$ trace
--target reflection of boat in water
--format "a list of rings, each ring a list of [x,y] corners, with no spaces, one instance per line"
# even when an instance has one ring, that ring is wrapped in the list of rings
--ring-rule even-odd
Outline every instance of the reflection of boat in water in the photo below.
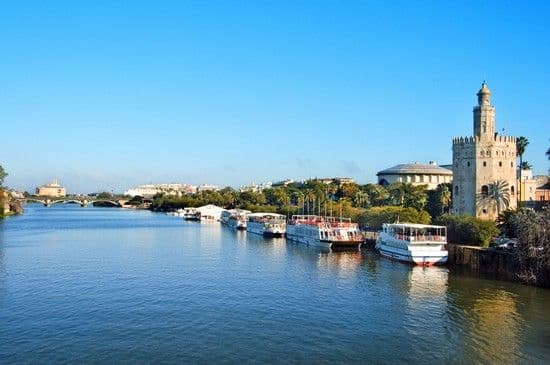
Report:
[[[384,224],[376,243],[376,248],[382,256],[401,261],[421,265],[446,264],[448,253],[445,248],[446,242],[446,227],[442,226],[438,226],[406,223],[397,223],[393,224]]]
[[[248,221],[246,227],[247,231],[269,237],[284,237],[286,230],[286,218],[283,214],[269,213],[253,213],[248,215]]]
[[[358,248],[363,241],[363,238],[357,224],[351,222],[351,219],[347,218],[324,217],[315,215],[294,215],[288,223],[286,234],[288,239],[301,243],[329,249],[340,247]]]

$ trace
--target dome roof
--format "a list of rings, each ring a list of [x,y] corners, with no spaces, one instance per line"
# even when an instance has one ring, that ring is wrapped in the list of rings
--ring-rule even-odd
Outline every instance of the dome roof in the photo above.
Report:
[[[483,94],[489,94],[491,93],[485,81],[482,84],[482,86],[480,90],[478,91],[478,95]]]
[[[398,175],[403,174],[442,175],[452,175],[452,171],[448,169],[439,166],[434,163],[425,164],[417,163],[411,163],[409,164],[400,164],[384,170],[378,172],[377,175]]]

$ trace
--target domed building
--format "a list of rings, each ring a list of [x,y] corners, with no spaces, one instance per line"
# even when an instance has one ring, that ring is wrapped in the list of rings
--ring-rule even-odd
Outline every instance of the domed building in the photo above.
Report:
[[[418,162],[407,164],[400,164],[384,170],[377,172],[378,182],[381,185],[386,185],[397,182],[408,183],[415,185],[427,185],[427,189],[435,189],[439,184],[452,182],[453,172],[446,168],[439,166],[431,160],[428,164],[416,163]]]

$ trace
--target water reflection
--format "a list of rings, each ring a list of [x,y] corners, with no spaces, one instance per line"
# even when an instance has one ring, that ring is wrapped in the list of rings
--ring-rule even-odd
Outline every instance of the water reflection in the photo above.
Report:
[[[352,251],[342,251],[324,252],[320,252],[317,257],[318,257],[317,266],[320,271],[330,272],[334,272],[338,273],[339,277],[350,278],[355,277],[358,273],[358,268],[360,267],[362,260],[361,252],[356,250]]]

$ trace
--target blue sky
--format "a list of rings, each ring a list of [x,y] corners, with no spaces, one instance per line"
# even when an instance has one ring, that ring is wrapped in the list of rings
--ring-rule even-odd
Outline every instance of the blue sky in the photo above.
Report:
[[[120,191],[136,184],[159,182],[211,183],[225,186],[293,178],[351,176],[361,183],[374,182],[376,172],[399,163],[434,160],[442,164],[451,162],[451,137],[472,134],[472,110],[481,81],[487,80],[497,112],[497,129],[508,134],[525,136],[531,141],[524,159],[534,164],[536,174],[546,173],[549,165],[544,154],[550,143],[550,29],[548,25],[550,2],[464,1],[259,1],[4,1],[0,3],[0,124],[2,128],[0,162],[10,175],[6,182],[10,187],[29,190],[56,177],[72,192]]]

